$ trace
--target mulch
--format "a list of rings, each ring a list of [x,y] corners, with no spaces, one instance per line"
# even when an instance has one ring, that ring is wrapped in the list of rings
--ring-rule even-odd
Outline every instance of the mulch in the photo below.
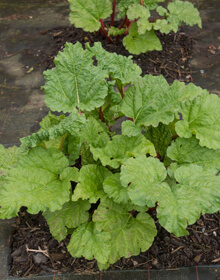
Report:
[[[12,251],[10,258],[10,268],[9,275],[17,276],[21,277],[33,275],[38,275],[65,273],[89,273],[91,274],[98,273],[98,269],[96,260],[88,261],[84,258],[74,258],[67,252],[67,247],[69,240],[69,236],[59,243],[51,236],[48,225],[41,213],[34,215],[28,214],[23,207],[16,222],[12,225],[14,229],[11,247]],[[188,226],[189,236],[178,237],[167,232],[157,221],[155,213],[151,213],[155,220],[157,227],[158,233],[153,244],[150,249],[138,255],[127,258],[122,258],[114,264],[107,270],[148,269],[168,269],[180,267],[214,264],[220,264],[220,216],[218,213],[214,214],[204,214],[194,225]]]
[[[68,252],[66,247],[69,241],[69,236],[64,240],[58,243],[51,235],[47,224],[41,213],[35,215],[31,215],[22,208],[16,221],[13,225],[13,235],[11,239],[11,245],[12,253],[10,257],[10,264],[9,275],[20,277],[35,275],[42,275],[50,273],[65,273],[69,272],[76,273],[98,273],[98,269],[96,261],[88,261],[84,258],[73,258]],[[122,258],[117,262],[110,266],[109,270],[144,269],[154,268],[159,269],[165,268],[167,269],[181,267],[213,264],[220,264],[220,214],[216,213],[211,215],[205,214],[193,225],[188,227],[189,235],[179,238],[169,233],[162,227],[158,223],[155,213],[151,213],[157,225],[158,233],[153,244],[150,249],[138,255],[127,258]],[[133,55],[133,59],[142,69],[142,75],[148,74],[157,75],[162,74],[170,84],[175,80],[183,81],[187,83],[192,82],[193,76],[189,60],[192,58],[193,38],[187,35],[182,28],[177,34],[171,33],[167,35],[162,34],[158,34],[163,46],[162,52],[154,51],[139,55]],[[96,33],[88,33],[73,27],[64,27],[45,31],[44,34],[49,34],[54,41],[54,44],[50,46],[50,54],[42,54],[42,59],[39,64],[46,70],[54,67],[53,61],[58,52],[63,49],[65,42],[70,42],[74,43],[78,41],[82,43],[101,41],[104,48],[108,51],[128,56],[129,54],[124,48],[119,40],[119,45],[113,45]]]

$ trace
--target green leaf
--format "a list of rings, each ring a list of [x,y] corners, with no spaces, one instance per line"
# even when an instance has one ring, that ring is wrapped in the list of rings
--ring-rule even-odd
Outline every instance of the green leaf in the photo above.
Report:
[[[66,116],[64,114],[57,116],[49,111],[47,116],[44,117],[40,123],[40,125],[41,129],[39,130],[46,130],[54,126],[59,124],[60,122],[66,118]]]
[[[79,135],[78,135],[69,135],[67,139],[67,149],[68,157],[70,165],[74,165],[77,158],[78,159],[80,155],[81,144],[80,137]]]
[[[64,239],[67,235],[68,233],[67,228],[75,228],[88,221],[89,217],[89,213],[88,211],[90,208],[90,204],[88,201],[84,200],[77,200],[79,201],[75,202],[70,201],[64,204],[61,210],[58,210],[54,212],[52,212],[48,210],[43,213],[43,214],[46,219],[50,229],[50,231],[54,238],[59,242]]]
[[[154,207],[163,186],[165,185],[160,183],[166,178],[167,174],[166,170],[163,164],[157,158],[147,157],[143,155],[140,155],[135,158],[130,158],[122,165],[121,169],[121,173],[120,177],[122,186],[128,187],[128,194],[133,203],[137,205],[142,206]]]
[[[199,96],[195,99],[191,101],[188,101],[181,105],[180,112],[182,114],[183,120],[176,122],[175,127],[176,131],[179,136],[185,138],[189,138],[194,134],[199,141],[200,146],[205,146],[211,149],[220,149],[220,100],[218,96],[211,94],[205,93],[201,96]]]
[[[103,125],[94,118],[93,117],[89,117],[86,124],[82,129],[80,133],[80,136],[81,142],[85,142],[89,145],[91,145],[94,147],[102,147],[106,145],[109,140],[108,132],[107,134],[108,129],[107,125],[103,124]]]
[[[10,169],[16,167],[18,159],[19,153],[20,155],[20,150],[18,147],[14,146],[7,149],[2,145],[0,143],[0,180],[3,179],[4,176],[6,176]]]
[[[177,23],[175,21],[171,23],[169,22],[167,21],[169,20],[163,19],[159,19],[154,22],[156,23],[152,23],[153,28],[154,30],[158,30],[162,33],[168,34],[169,32],[174,31],[175,33],[177,32],[179,27]]]
[[[105,179],[103,186],[105,193],[107,193],[109,197],[113,199],[115,203],[121,203],[128,204],[130,201],[130,199],[128,195],[127,189],[122,186],[121,184],[120,177],[120,173],[115,173]]]
[[[108,31],[108,36],[112,36],[110,35],[116,36],[124,34],[126,30],[127,29],[123,28],[120,29],[113,26],[111,26]]]
[[[135,4],[139,4],[140,2],[140,0],[118,0],[117,3],[118,1],[118,5],[117,7],[119,11],[118,18],[125,16],[127,13],[127,11],[131,5]]]
[[[105,199],[107,200],[102,200],[98,208],[94,213],[93,218],[94,223],[95,221],[96,228],[100,231],[110,232],[111,236],[111,245],[109,258],[109,262],[113,263],[120,259],[123,256],[127,258],[133,255],[137,255],[141,252],[145,251],[151,246],[155,236],[157,232],[153,219],[149,215],[145,213],[139,213],[135,218],[124,208],[120,205],[113,202],[109,199]]]
[[[163,194],[161,190],[161,196],[158,200],[157,215],[160,223],[164,228],[175,235],[180,236],[188,234],[185,228],[189,225],[194,224],[201,214],[210,213],[214,213],[220,209],[220,177],[214,175],[212,171],[204,171],[201,166],[193,165],[186,166],[182,166],[175,171],[174,176],[179,183],[172,193],[167,192]]]
[[[105,96],[107,95],[108,89],[107,83],[105,80],[107,73],[99,68],[93,65],[92,55],[90,51],[83,50],[81,44],[77,42],[76,44],[66,43],[65,47],[63,52],[59,52],[54,62],[56,66],[55,68],[45,71],[44,74],[46,81],[44,88],[46,94],[45,99],[46,104],[51,110],[55,111],[72,112],[77,107],[83,110],[91,111],[96,107],[100,107],[104,102]]]
[[[172,22],[176,22],[179,26],[182,24],[182,21],[191,26],[195,25],[197,23],[200,28],[202,27],[201,20],[198,10],[194,7],[192,3],[185,1],[181,1],[177,0],[170,3],[169,2],[168,9],[170,13],[170,14],[168,17],[168,21],[172,23]]]
[[[143,34],[147,31],[149,31],[152,29],[152,25],[148,20],[148,19],[150,16],[150,12],[148,8],[139,4],[132,4],[128,9],[127,13],[127,17],[131,20],[139,19],[137,21],[138,32],[139,34]]]
[[[77,229],[72,235],[69,243],[67,247],[69,252],[72,256],[77,258],[78,257],[84,256],[87,260],[91,260],[94,258],[99,262],[104,265],[108,260],[110,253],[110,241],[111,235],[107,232],[101,232],[97,231],[94,225],[95,224],[91,222],[80,226]]]
[[[62,136],[67,132],[74,136],[78,134],[80,129],[85,123],[85,114],[79,115],[76,110],[75,108],[74,112],[64,119],[58,124],[53,126],[52,127],[45,130],[41,130],[29,136],[20,139],[20,140],[22,144],[22,148],[36,147],[38,145],[42,143],[42,141],[47,141],[51,139],[56,141],[57,137]]]
[[[85,142],[83,143],[82,144],[82,145],[80,149],[80,156],[81,162],[81,166],[91,164],[96,164],[96,161],[94,159],[92,154],[90,150],[90,146]]]
[[[103,165],[106,166],[111,166],[111,167],[116,169],[126,160],[130,157],[135,157],[140,154],[146,154],[148,153],[152,155],[156,155],[154,147],[152,143],[147,140],[146,139],[143,135],[136,136],[134,137],[130,137],[122,135],[117,135],[113,137],[112,136],[112,141],[109,141],[105,147],[101,148],[95,148],[91,146],[90,149],[92,153],[95,160],[96,160],[100,159]]]
[[[172,135],[168,127],[168,126],[165,125],[161,123],[158,123],[160,124],[156,127],[154,127],[150,126],[144,135],[150,142],[154,144],[156,150],[162,158],[166,153],[166,151],[172,140]]]
[[[158,4],[158,2],[164,2],[164,0],[144,0],[144,3],[147,8],[151,10],[153,10],[157,8]]]
[[[198,165],[203,166],[205,170],[211,169],[215,170],[216,174],[220,169],[220,149],[218,150],[209,149],[205,147],[200,147],[199,142],[195,137],[192,137],[188,139],[182,138],[177,138],[175,142],[174,141],[168,149],[167,152],[168,157],[177,162],[178,165],[185,165],[194,164]]]
[[[110,0],[68,0],[70,4],[70,12],[69,19],[71,23],[75,25],[75,27],[79,28],[83,28],[84,31],[90,31],[88,32],[98,31],[101,26],[100,22],[98,21],[101,19],[105,19],[111,15],[112,11],[112,5]]]
[[[92,52],[98,61],[98,66],[103,70],[108,71],[109,74],[112,79],[118,81],[124,86],[132,82],[138,77],[141,75],[142,71],[140,67],[132,61],[132,56],[127,57],[125,56],[119,55],[115,53],[110,53],[104,50],[100,42],[99,43],[95,43],[93,47],[89,47],[89,45],[86,46],[89,51]]]
[[[80,170],[79,174],[79,178],[78,180],[79,182],[75,188],[72,198],[73,201],[77,201],[80,198],[85,199],[89,199],[90,203],[96,203],[104,194],[103,187],[103,183],[106,178],[112,174],[109,170],[101,166],[99,166],[95,164],[90,164],[88,165],[84,165]]]
[[[0,193],[1,214],[0,218],[10,218],[16,215],[22,205],[28,207],[28,212],[34,214],[38,213],[40,211],[46,211],[48,207],[51,212],[61,209],[64,203],[68,201],[69,199],[71,185],[69,181],[60,179],[59,176],[68,165],[68,159],[63,154],[63,153],[55,149],[50,149],[46,150],[40,146],[35,148],[31,149],[29,153],[20,157],[17,167],[10,170],[7,177],[7,181]]]
[[[138,31],[138,27],[136,22],[132,23],[129,29],[129,34],[123,38],[123,44],[125,47],[130,53],[138,55],[145,52],[155,50],[161,51],[162,50],[162,46],[159,39],[156,35],[153,30],[149,31],[147,31],[143,34],[139,34]]]
[[[135,123],[129,120],[125,121],[123,121],[122,124],[122,135],[126,135],[130,137],[132,136],[136,136],[140,135],[142,131],[140,127],[136,125],[135,124]]]
[[[158,126],[159,122],[164,124],[168,124],[174,120],[175,115],[180,109],[180,105],[188,99],[193,100],[196,96],[200,95],[206,91],[192,84],[186,85],[183,83],[176,81],[170,86],[165,79],[161,76],[156,76],[146,75],[145,77],[137,79],[134,83],[134,85],[129,87],[129,88],[125,93],[121,106],[121,112],[134,120],[134,123],[140,126],[144,125],[147,126],[151,125],[155,127]]]

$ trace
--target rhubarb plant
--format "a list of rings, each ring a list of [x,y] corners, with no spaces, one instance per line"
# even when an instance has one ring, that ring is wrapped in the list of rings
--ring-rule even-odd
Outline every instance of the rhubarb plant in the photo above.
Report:
[[[21,207],[26,207],[29,213],[35,214],[41,211],[48,223],[51,233],[59,242],[71,234],[68,249],[73,258],[83,256],[89,260],[96,259],[100,270],[106,269],[122,257],[129,257],[147,250],[152,244],[157,233],[155,222],[151,215],[150,208],[155,208],[158,221],[167,231],[178,236],[188,235],[187,226],[195,223],[201,214],[212,213],[220,210],[220,99],[197,86],[175,81],[170,86],[162,76],[141,75],[141,69],[132,61],[132,57],[126,57],[105,51],[99,42],[92,47],[88,44],[84,50],[80,43],[72,44],[68,42],[55,59],[55,67],[44,73],[46,81],[44,87],[46,104],[51,110],[61,113],[57,115],[51,112],[42,120],[39,131],[21,139],[21,146],[7,149],[0,145],[0,219],[16,217]],[[121,134],[114,134],[114,123],[123,118]]]
[[[69,0],[70,8],[69,21],[77,27],[89,32],[99,31],[102,37],[104,36],[108,39],[109,43],[117,43],[121,35],[124,47],[132,54],[137,54],[144,53],[148,51],[158,50],[158,51],[162,50],[162,45],[155,32],[159,30],[162,33],[168,34],[172,31],[176,33],[179,27],[184,23],[190,26],[197,25],[201,28],[201,19],[198,11],[191,2],[177,0],[171,1],[166,8],[158,4],[165,1],[163,0],[95,0]],[[105,20],[110,17],[111,21],[108,25]]]

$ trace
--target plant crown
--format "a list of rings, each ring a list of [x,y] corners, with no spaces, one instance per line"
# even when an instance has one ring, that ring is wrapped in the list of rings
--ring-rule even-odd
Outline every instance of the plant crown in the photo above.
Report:
[[[59,242],[71,232],[71,238],[67,249],[75,257],[83,256],[89,260],[96,258],[100,270],[105,269],[122,257],[137,255],[150,247],[157,233],[154,220],[148,213],[148,209],[157,205],[156,211],[159,222],[166,230],[178,236],[188,235],[186,227],[196,222],[201,213],[214,213],[220,209],[220,115],[220,99],[197,86],[176,81],[170,86],[162,76],[141,75],[141,69],[132,61],[132,57],[126,57],[105,51],[99,42],[92,47],[87,44],[85,51],[80,43],[72,44],[68,42],[55,59],[55,67],[44,72],[46,82],[44,86],[46,104],[51,110],[65,113],[58,116],[50,112],[41,122],[39,131],[21,139],[21,147],[13,147],[6,149],[0,144],[0,219],[15,217],[23,205],[29,213],[35,214],[41,211],[46,219],[52,234]],[[114,124],[121,116],[125,118],[121,126],[121,135],[114,134]]]
[[[183,22],[188,25],[192,26],[197,24],[201,29],[201,19],[198,11],[191,2],[177,0],[170,2],[166,8],[158,5],[158,2],[164,2],[164,0],[117,0],[68,0],[70,5],[69,21],[77,27],[90,32],[99,31],[102,36],[107,36],[109,43],[118,42],[119,36],[123,36],[123,46],[132,54],[139,54],[154,50],[162,51],[162,46],[160,41],[155,32],[159,30],[162,33],[168,34],[172,31],[176,33]],[[104,20],[109,17],[111,17],[111,21],[110,26],[105,26]],[[118,10],[117,17],[120,20],[115,22],[115,15],[116,5]]]

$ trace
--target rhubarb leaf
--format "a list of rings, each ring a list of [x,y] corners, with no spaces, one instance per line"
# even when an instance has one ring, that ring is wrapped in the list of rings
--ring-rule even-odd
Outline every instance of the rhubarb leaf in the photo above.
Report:
[[[115,203],[109,199],[105,199],[107,200],[102,200],[98,208],[95,212],[93,216],[93,220],[95,223],[97,229],[101,232],[110,232],[111,236],[111,245],[110,249],[109,262],[113,263],[119,259],[123,256],[127,258],[133,255],[137,255],[141,252],[145,251],[151,246],[155,236],[157,232],[153,219],[149,215],[145,213],[139,213],[135,218],[124,208],[120,205]]]
[[[70,201],[64,204],[61,210],[58,210],[54,212],[52,212],[48,210],[43,213],[43,214],[46,219],[50,229],[50,231],[54,238],[59,242],[64,239],[67,235],[68,233],[67,228],[75,228],[88,221],[89,217],[89,214],[88,209],[89,211],[91,205],[90,204],[87,200],[77,200],[79,201],[75,202]]]
[[[132,82],[138,77],[141,75],[142,71],[140,67],[132,61],[132,56],[127,57],[125,56],[119,55],[115,53],[110,53],[103,49],[101,43],[99,42],[100,43],[95,43],[93,47],[89,47],[88,43],[86,46],[89,51],[95,56],[98,61],[98,66],[103,70],[108,71],[109,75],[110,75],[111,79],[118,81],[124,86]]]
[[[179,121],[175,124],[176,131],[179,136],[185,138],[189,138],[194,134],[198,140],[199,138],[199,143],[201,146],[205,146],[211,149],[220,149],[220,100],[218,96],[211,94],[206,93],[201,96],[199,96],[195,99],[190,101],[189,100],[183,104],[181,104],[180,113],[182,114],[183,120]]]
[[[187,225],[191,225],[197,221],[201,214],[210,213],[214,213],[220,209],[220,176],[215,176],[212,171],[204,171],[201,166],[193,165],[187,166],[182,166],[174,172],[174,176],[179,183],[173,191],[166,195],[161,192],[161,198],[158,199],[157,216],[161,225],[167,230],[175,235],[180,236],[188,234],[186,230]]]
[[[66,133],[69,133],[74,136],[78,134],[80,129],[85,123],[85,116],[84,114],[80,115],[77,113],[76,108],[73,113],[72,113],[67,117],[62,120],[59,124],[55,125],[52,127],[45,130],[39,130],[38,132],[34,133],[31,135],[20,139],[22,146],[23,149],[31,147],[35,147],[40,144],[43,142],[41,141],[47,141],[51,139],[56,141],[57,137],[62,136]]]
[[[164,156],[166,153],[166,151],[172,140],[172,135],[168,127],[168,126],[165,125],[161,123],[158,123],[160,124],[156,127],[154,127],[150,126],[147,130],[144,135],[150,142],[154,144],[156,150],[161,157],[165,157]]]
[[[2,145],[0,143],[0,180],[3,179],[4,176],[6,176],[10,169],[14,168],[17,164],[19,153],[20,155],[20,150],[19,148],[15,146],[7,148],[7,149]]]
[[[86,124],[81,130],[80,134],[80,138],[82,143],[85,142],[89,145],[91,144],[94,147],[102,147],[106,145],[109,140],[109,137],[107,131],[108,131],[108,127],[103,122],[103,125],[95,119],[93,117],[89,117]]]
[[[53,212],[62,208],[63,204],[69,200],[71,184],[67,179],[62,180],[59,176],[63,171],[69,165],[68,160],[62,153],[56,149],[49,149],[47,150],[41,147],[37,147],[32,149],[31,149],[27,155],[23,155],[19,158],[19,162],[17,166],[9,171],[7,178],[7,182],[0,192],[1,218],[9,218],[16,216],[21,206],[26,206],[29,213],[35,214],[41,211],[46,211],[48,209]]]
[[[104,102],[105,97],[108,92],[108,87],[105,78],[108,77],[106,72],[93,65],[92,55],[90,51],[83,50],[82,46],[79,42],[74,45],[70,43],[66,43],[63,52],[59,52],[54,62],[56,67],[44,72],[46,82],[44,86],[45,93],[45,101],[47,106],[54,111],[72,112],[77,107],[81,110],[85,110],[90,111],[97,107],[101,107]]]
[[[109,197],[113,199],[114,201],[115,202],[120,204],[121,203],[128,204],[129,201],[130,203],[130,199],[128,195],[127,189],[122,186],[121,183],[120,179],[120,175],[119,173],[115,173],[105,179],[103,186],[105,193],[107,193]]]
[[[137,21],[138,32],[139,34],[143,34],[147,31],[149,31],[152,29],[152,25],[153,24],[149,23],[148,19],[150,16],[150,12],[148,8],[139,4],[132,4],[128,9],[127,13],[127,17],[131,20],[139,19]]]
[[[128,189],[128,194],[133,203],[137,205],[142,206],[154,207],[162,188],[164,187],[164,184],[160,184],[166,179],[167,174],[166,170],[163,164],[157,158],[147,157],[143,155],[140,155],[135,158],[130,158],[122,165],[120,178],[122,186],[127,187]]]
[[[187,1],[181,1],[177,0],[170,3],[169,3],[168,7],[167,7],[170,13],[168,17],[168,21],[171,23],[177,23],[179,26],[182,25],[182,21],[183,21],[188,25],[192,26],[196,24],[201,28],[202,27],[201,20],[198,10],[195,8],[193,4]]]
[[[104,194],[103,187],[103,183],[106,178],[112,174],[109,170],[104,167],[96,165],[97,164],[88,164],[90,165],[85,165],[80,169],[78,182],[79,182],[75,188],[72,198],[73,201],[76,201],[81,198],[84,199],[89,199],[90,203],[96,203]]]
[[[140,135],[142,130],[140,130],[142,129],[133,122],[129,120],[125,121],[123,121],[121,126],[122,128],[122,135],[126,135],[130,137],[132,136],[136,136]]]
[[[74,165],[76,160],[77,159],[78,159],[80,155],[81,143],[79,135],[69,135],[69,137],[67,139],[67,149],[68,157],[70,165]]]
[[[183,83],[176,81],[170,86],[165,79],[161,76],[156,76],[146,75],[145,77],[137,79],[134,83],[134,85],[128,88],[122,101],[121,108],[121,112],[127,116],[133,119],[135,124],[142,126],[143,125],[147,126],[151,125],[155,127],[158,126],[159,122],[164,124],[168,124],[174,120],[175,115],[180,109],[180,105],[188,99],[192,100],[193,99],[206,91],[192,84],[186,85]]]
[[[101,148],[95,148],[91,146],[90,149],[92,153],[95,160],[96,160],[100,159],[104,167],[105,166],[110,166],[115,169],[119,167],[126,160],[130,157],[135,157],[140,154],[147,154],[156,155],[156,153],[153,144],[149,141],[142,135],[141,135],[134,137],[130,137],[122,135],[117,135],[112,138],[112,141],[109,141],[105,147]]]
[[[105,264],[108,260],[110,253],[110,240],[111,238],[110,233],[106,232],[99,232],[95,227],[93,222],[92,222],[79,226],[72,235],[69,243],[67,247],[71,255],[76,258],[82,256],[86,258],[87,260],[91,260],[95,259],[102,264]]]
[[[124,34],[126,30],[127,29],[123,28],[120,29],[113,26],[111,26],[108,31],[108,36],[112,36],[110,35],[116,36]]]
[[[201,147],[199,144],[199,140],[198,140],[194,137],[192,137],[188,139],[182,138],[177,138],[175,142],[174,141],[168,149],[167,152],[168,157],[177,162],[178,165],[185,165],[194,164],[198,165],[203,166],[205,170],[211,169],[216,171],[216,173],[220,171],[220,149],[218,150],[209,149],[205,147]]]
[[[76,26],[78,28],[82,28],[86,31],[92,32],[94,31],[98,31],[101,26],[99,19],[105,19],[111,15],[112,11],[112,7],[111,0],[68,0],[70,4],[70,13],[69,18],[70,22]]]
[[[128,51],[133,54],[139,55],[140,53],[144,53],[148,51],[156,50],[160,51],[162,50],[162,46],[159,39],[156,35],[153,30],[149,31],[147,31],[143,34],[139,34],[138,29],[137,23],[133,22],[130,27],[129,30],[129,34],[123,38],[123,44]]]

